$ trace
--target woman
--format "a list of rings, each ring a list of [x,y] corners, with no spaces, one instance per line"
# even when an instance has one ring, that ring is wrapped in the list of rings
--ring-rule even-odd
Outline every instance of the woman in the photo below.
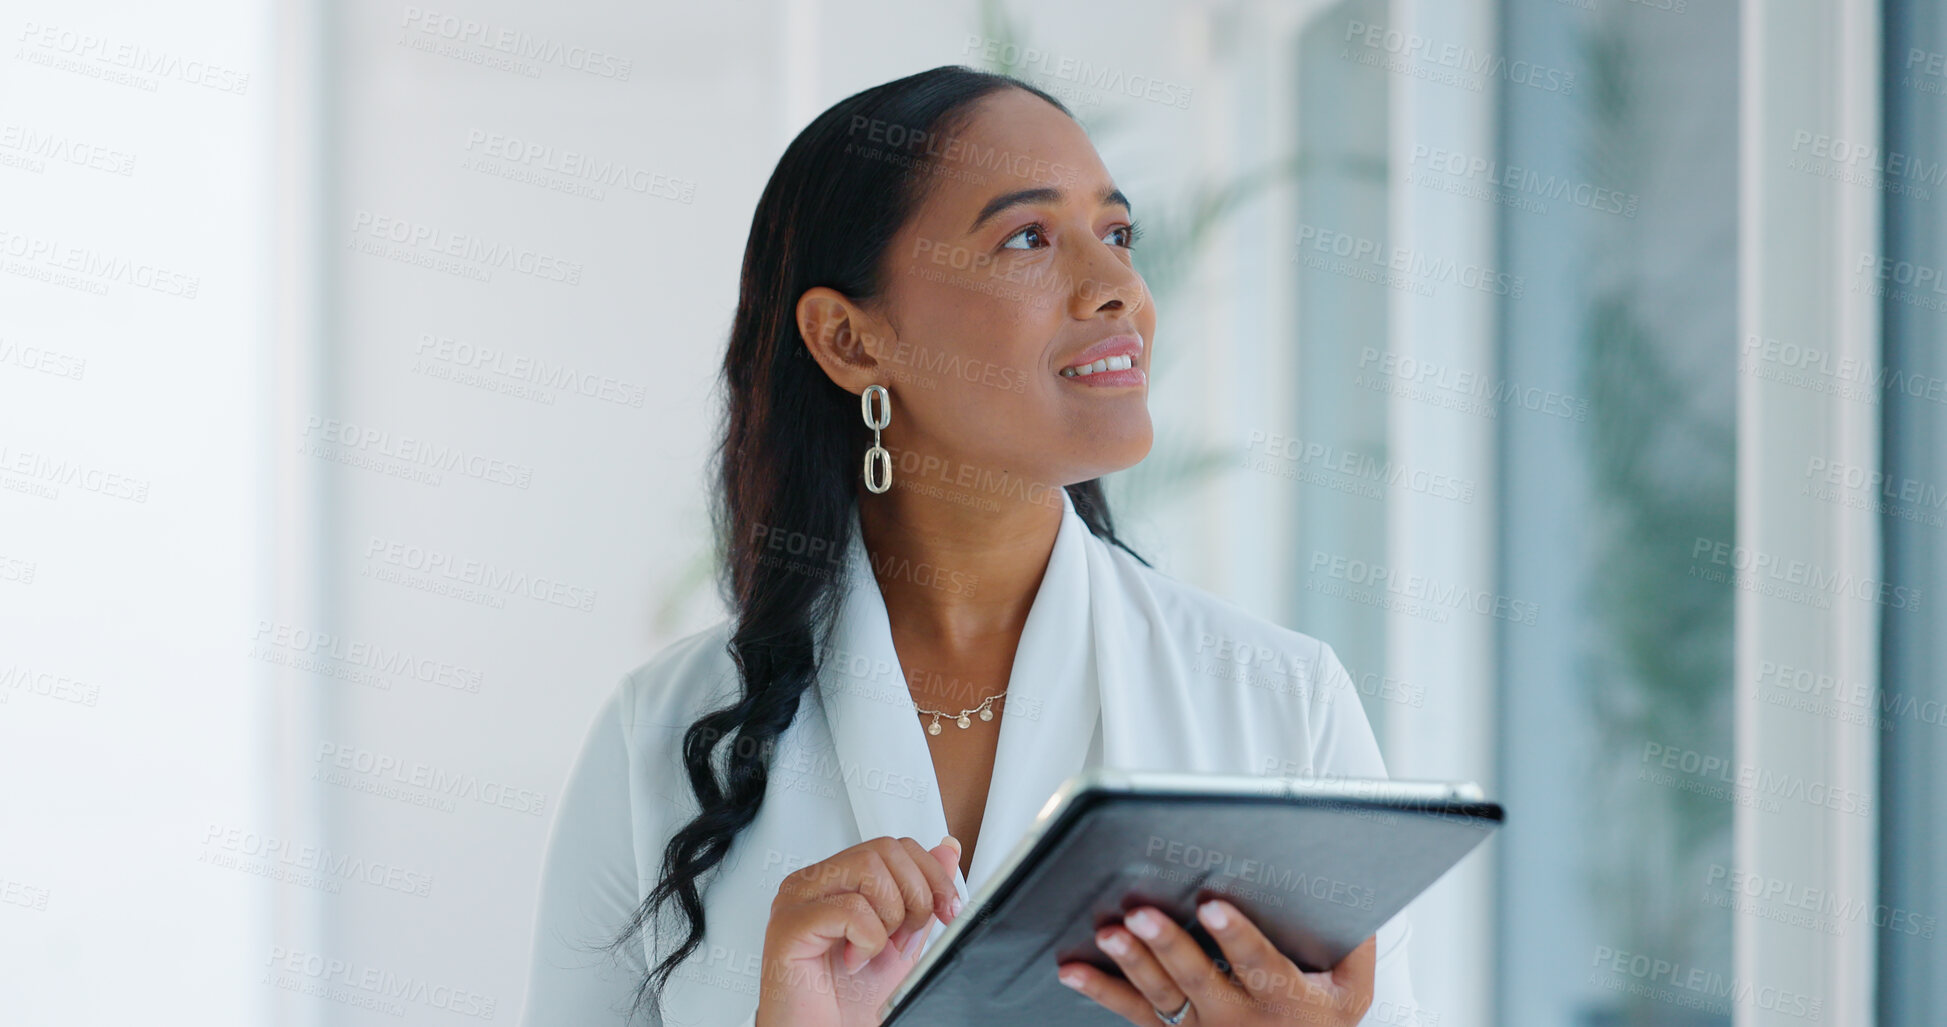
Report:
[[[599,713],[564,794],[547,852],[526,1025],[647,1023],[806,1027],[874,1024],[882,1001],[1007,853],[1059,783],[1085,766],[1374,777],[1385,773],[1354,689],[1330,648],[1156,573],[1117,540],[1098,478],[1141,460],[1153,441],[1145,399],[1156,313],[1130,255],[1138,229],[1084,132],[1053,97],[1007,78],[946,66],[860,92],[825,111],[785,150],[754,215],[724,373],[728,396],[716,512],[732,619],[678,642],[626,677]],[[1144,908],[1096,937],[1126,980],[1077,962],[1058,968],[1090,1019],[1205,1026],[1282,1023],[1407,1022],[1405,923],[1395,920],[1328,973],[1300,974],[1233,906],[1213,901],[1198,913],[1232,965],[1226,974],[1179,925]]]

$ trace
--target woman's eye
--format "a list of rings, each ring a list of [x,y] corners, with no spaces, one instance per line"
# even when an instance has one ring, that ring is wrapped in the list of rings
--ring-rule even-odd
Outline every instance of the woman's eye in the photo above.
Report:
[[[1048,245],[1043,227],[1037,223],[1022,228],[1003,242],[1002,248],[1023,249],[1036,249]],[[1141,236],[1141,228],[1135,223],[1112,228],[1103,238],[1111,244],[1131,249]]]
[[[1002,248],[1025,249],[1039,248],[1044,242],[1042,227],[1037,224],[1032,224],[1024,227],[1004,241]],[[1031,234],[1037,242],[1032,245],[1014,246],[1014,241],[1028,237]]]

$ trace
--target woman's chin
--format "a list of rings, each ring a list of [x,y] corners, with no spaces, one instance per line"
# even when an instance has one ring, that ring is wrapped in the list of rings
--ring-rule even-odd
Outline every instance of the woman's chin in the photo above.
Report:
[[[1153,445],[1153,437],[1145,417],[1141,432],[1133,432],[1122,438],[1094,438],[1086,448],[1091,459],[1084,461],[1070,477],[1076,482],[1090,480],[1133,467],[1147,457]]]

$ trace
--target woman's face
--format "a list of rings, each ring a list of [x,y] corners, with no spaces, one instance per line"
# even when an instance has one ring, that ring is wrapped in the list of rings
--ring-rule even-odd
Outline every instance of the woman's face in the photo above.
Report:
[[[809,290],[798,308],[800,327],[820,362],[839,384],[855,394],[874,383],[885,386],[892,397],[891,423],[882,433],[893,458],[895,483],[1001,494],[1022,481],[1065,486],[1130,466],[1146,456],[1153,438],[1146,403],[1155,314],[1145,283],[1133,267],[1130,211],[1079,124],[1023,89],[1006,89],[982,99],[956,135],[932,139],[925,151],[939,155],[924,199],[885,253],[883,294],[861,308],[828,289]]]

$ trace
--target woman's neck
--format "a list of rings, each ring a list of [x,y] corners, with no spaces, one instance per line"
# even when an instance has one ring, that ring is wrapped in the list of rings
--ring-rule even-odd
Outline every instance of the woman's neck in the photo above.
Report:
[[[999,511],[974,507],[895,486],[889,493],[860,495],[860,530],[895,633],[926,638],[932,646],[950,651],[989,643],[999,637],[1018,640],[1050,558],[1063,516],[1059,494],[1047,491],[1054,504],[999,498]]]

